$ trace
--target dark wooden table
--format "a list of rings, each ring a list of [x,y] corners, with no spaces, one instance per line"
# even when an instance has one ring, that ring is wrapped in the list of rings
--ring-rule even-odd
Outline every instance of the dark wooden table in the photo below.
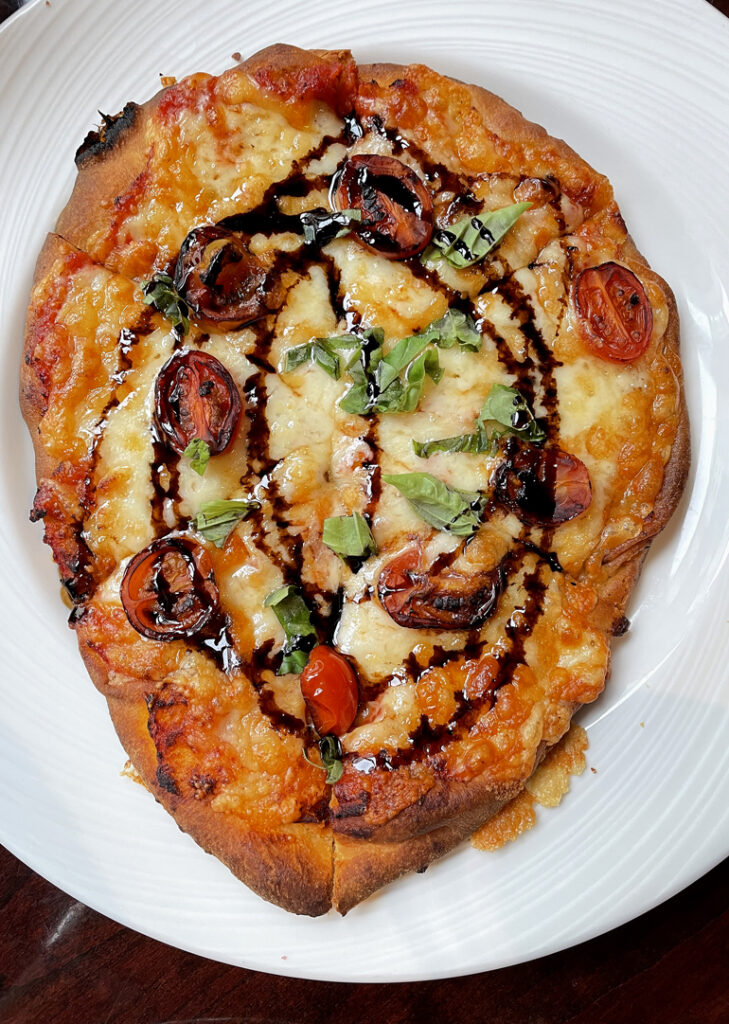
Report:
[[[215,963],[155,942],[108,920],[56,889],[0,847],[0,1023],[5,1024],[302,1024],[430,1022],[472,1024],[729,1024],[729,859],[667,903],[627,925],[570,950],[511,968],[452,980],[393,985],[339,984],[284,979]],[[0,22],[20,6],[19,0],[0,0]],[[729,17],[729,0],[712,0],[714,5]]]

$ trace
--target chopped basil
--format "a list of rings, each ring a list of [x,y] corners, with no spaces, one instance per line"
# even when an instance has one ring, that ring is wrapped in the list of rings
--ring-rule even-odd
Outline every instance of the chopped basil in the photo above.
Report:
[[[377,546],[368,524],[360,513],[355,512],[350,516],[341,516],[325,518],[323,525],[322,538],[323,542],[341,557],[351,557],[358,558],[367,557],[377,553]]]
[[[195,520],[196,529],[208,540],[218,547],[223,547],[228,536],[238,522],[246,517],[254,510],[261,507],[257,500],[239,499],[230,500],[212,500],[202,504]]]
[[[351,221],[361,221],[362,213],[358,210],[346,210],[334,212],[320,208],[312,210],[303,212],[299,216],[306,244],[316,244],[323,246],[334,239],[349,234]]]
[[[434,257],[442,257],[457,268],[470,267],[482,259],[495,248],[524,212],[533,205],[528,202],[522,202],[474,216],[470,214],[445,228],[438,229],[434,232],[431,245],[422,257],[424,262]]]
[[[272,608],[284,630],[286,639],[282,649],[283,658],[277,674],[281,675],[291,673],[300,674],[307,665],[310,649],[315,645],[316,631],[311,621],[310,612],[303,598],[295,586],[288,584],[269,594],[263,602],[264,606]]]
[[[339,781],[343,773],[342,752],[340,742],[336,736],[329,734],[321,739],[319,743],[319,748],[323,766],[326,770],[326,783],[330,784],[334,784]]]
[[[422,458],[426,458],[437,452],[443,452],[492,453],[492,442],[491,437],[479,432],[423,442],[412,441],[415,454]]]
[[[542,443],[546,438],[546,434],[535,418],[526,400],[517,389],[494,383],[479,414],[478,420],[480,425],[489,420],[497,422],[506,427],[510,433],[516,434],[533,443]]]
[[[300,648],[289,651],[284,650],[281,664],[277,672],[278,675],[293,674],[299,675],[304,671],[309,659],[309,651]]]
[[[393,485],[402,493],[416,513],[427,522],[438,529],[458,536],[469,537],[478,529],[486,500],[480,492],[462,491],[449,487],[439,479],[427,473],[406,473],[394,475],[382,475],[384,481]]]
[[[482,338],[472,318],[467,314],[455,308],[449,308],[443,317],[431,324],[423,334],[433,332],[434,336],[432,340],[436,342],[441,349],[451,349],[457,342],[464,348],[476,351],[481,347]]]
[[[384,351],[384,331],[380,328],[370,328],[360,337],[349,335],[321,338],[289,350],[284,361],[285,373],[312,359],[336,380],[345,372],[351,377],[352,385],[339,403],[343,411],[356,414],[411,412],[416,408],[421,397],[426,376],[438,384],[443,374],[437,354],[430,346],[448,349],[456,344],[473,351],[480,347],[481,337],[472,318],[459,310],[449,309],[443,317],[432,323],[422,332],[400,339],[386,355]],[[348,350],[352,353],[345,363],[343,353]]]
[[[403,338],[388,355],[383,358],[381,349],[376,353],[377,361],[371,358],[348,369],[355,382],[340,402],[340,407],[346,412],[362,415],[373,413],[393,413],[410,412],[416,409],[421,396],[426,375],[437,384],[443,375],[436,351],[426,350],[428,342],[417,344],[420,338]],[[403,366],[404,374],[399,376],[398,366]],[[403,342],[413,343],[399,350]],[[413,358],[407,358],[414,353],[419,353]]]
[[[530,443],[541,444],[546,438],[546,433],[534,416],[526,400],[517,389],[496,383],[491,389],[477,418],[477,429],[475,433],[424,442],[413,441],[414,450],[419,457],[426,458],[435,452],[459,452],[495,454],[499,439],[506,434],[514,435]]]
[[[143,300],[145,304],[154,306],[165,318],[169,320],[179,333],[185,334],[190,330],[189,311],[186,303],[176,290],[172,279],[168,274],[156,273],[152,278],[142,284]]]
[[[304,749],[303,752],[305,760],[313,766],[326,771],[326,783],[332,785],[339,781],[343,773],[342,753],[340,741],[332,733],[320,738],[318,746],[322,764],[319,765],[309,759]]]
[[[210,458],[210,449],[208,444],[202,439],[194,438],[187,446],[183,454],[184,457],[190,460],[191,468],[201,476],[204,475],[206,468]]]
[[[283,370],[288,372],[309,361],[313,360],[335,380],[341,376],[342,370],[340,351],[359,351],[361,340],[352,335],[344,335],[327,338],[317,338],[310,342],[289,349],[285,354]]]

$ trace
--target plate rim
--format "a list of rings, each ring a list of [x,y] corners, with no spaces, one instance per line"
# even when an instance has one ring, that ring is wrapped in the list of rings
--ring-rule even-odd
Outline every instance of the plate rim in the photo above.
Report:
[[[116,912],[113,919],[130,928],[159,941],[174,945],[197,955],[274,975],[308,978],[313,980],[398,981],[412,981],[427,980],[420,974],[397,976],[371,976],[346,979],[333,976],[329,973],[308,973],[292,964],[290,969],[287,963],[266,966],[252,962],[241,963],[240,959],[222,958],[163,934],[157,933],[152,929],[140,927],[139,922],[126,920]],[[674,888],[657,893],[653,899],[647,898],[631,917],[605,923],[597,927],[595,931],[575,939],[569,938],[563,944],[553,946],[547,953],[557,952],[605,933],[651,910],[693,883],[723,860],[729,850],[710,856],[708,866],[698,865],[688,878],[677,879]],[[109,912],[84,896],[76,895],[74,888],[53,879],[50,874],[35,865],[32,858],[16,852],[15,844],[3,837],[2,841],[9,851],[33,870],[56,886],[101,914],[109,916]],[[40,7],[42,0],[31,0],[7,19],[0,28],[0,48],[4,41],[7,30],[13,25],[17,26],[24,17]],[[549,954],[537,951],[531,955],[516,960],[507,958],[503,963],[495,963],[479,970],[493,970],[516,963],[520,963]],[[690,0],[695,9],[710,7],[723,22],[729,40],[729,20],[705,0]],[[439,974],[428,972],[427,979],[456,977],[474,973],[474,969],[470,967],[460,972],[448,969]]]

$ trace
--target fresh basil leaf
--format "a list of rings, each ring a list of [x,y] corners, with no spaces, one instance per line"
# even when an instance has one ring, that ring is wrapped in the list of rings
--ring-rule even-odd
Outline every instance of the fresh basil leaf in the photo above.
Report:
[[[384,332],[383,328],[375,327],[365,331],[358,347],[344,368],[353,381],[353,385],[345,394],[339,404],[343,411],[360,415],[364,415],[374,411],[378,395],[378,389],[375,382],[377,369],[383,357]]]
[[[326,771],[326,783],[332,785],[339,781],[343,773],[342,752],[338,738],[333,733],[320,738],[318,746],[322,764],[317,764],[308,757],[305,749],[302,749],[304,759],[314,767]]]
[[[335,380],[341,376],[342,370],[340,351],[355,350],[355,355],[361,346],[361,340],[352,335],[344,335],[330,338],[317,338],[310,342],[292,348],[287,351],[284,358],[283,372],[288,372],[309,361],[313,360]]]
[[[332,734],[320,738],[319,745],[320,754],[323,766],[326,771],[326,776],[325,780],[327,784],[334,784],[339,781],[343,773],[342,752],[341,745],[337,737]]]
[[[334,239],[348,234],[350,230],[350,224],[354,221],[361,221],[362,213],[358,210],[346,210],[334,212],[320,208],[300,213],[299,218],[303,231],[306,244],[316,244],[323,246]]]
[[[230,500],[213,500],[202,503],[200,510],[197,514],[195,520],[196,529],[209,541],[217,547],[223,547],[228,536],[240,520],[245,518],[254,510],[261,507],[259,501],[244,499],[232,499]]]
[[[278,675],[293,674],[301,674],[306,667],[309,659],[309,651],[298,648],[287,652],[285,648],[282,650],[283,655],[280,667],[277,673]]]
[[[478,416],[479,427],[485,431],[485,421],[496,421],[521,438],[535,444],[541,444],[546,438],[546,434],[536,419],[526,400],[517,389],[499,384],[494,384],[491,389]]]
[[[430,349],[423,352],[410,365],[407,369],[403,380],[398,378],[384,391],[380,395],[375,404],[375,411],[382,413],[411,412],[416,409],[420,400],[426,375],[430,377],[437,384],[442,377],[443,371],[439,363],[438,353]]]
[[[482,447],[482,438],[480,433],[473,433],[424,442],[412,441],[415,454],[422,458],[426,458],[437,452],[465,452],[473,454],[480,453],[489,449]]]
[[[353,557],[358,558],[367,557],[377,553],[377,546],[368,523],[360,513],[355,512],[350,516],[329,517],[324,520],[322,534],[322,542],[342,557]]]
[[[367,387],[366,385],[353,385],[346,393],[339,403],[341,409],[345,412],[358,415],[364,415],[371,411],[371,405]]]
[[[481,260],[493,250],[524,212],[533,205],[528,202],[521,202],[476,216],[468,215],[446,228],[438,229],[434,232],[431,245],[422,258],[424,262],[436,255],[444,258],[456,268],[470,267]]]
[[[143,300],[145,304],[154,306],[183,336],[190,330],[189,309],[186,303],[176,290],[172,279],[168,274],[158,273],[142,284]]]
[[[413,448],[419,457],[426,458],[436,452],[465,452],[473,454],[495,454],[499,439],[506,434],[515,435],[533,444],[542,444],[547,435],[535,418],[526,400],[517,389],[495,383],[491,389],[477,417],[477,432],[425,442],[413,441]]]
[[[425,350],[432,340],[428,336],[416,335],[399,340],[388,354],[383,356],[378,365],[375,378],[378,390],[383,393],[410,363]]]
[[[471,536],[478,528],[487,498],[479,492],[461,491],[449,487],[439,479],[427,473],[407,473],[392,475],[383,475],[382,479],[396,487],[403,495],[417,514],[435,528],[459,536]]]
[[[438,384],[443,373],[436,353],[429,346],[450,348],[457,343],[470,350],[475,350],[481,345],[481,337],[472,318],[459,310],[452,309],[420,333],[400,339],[386,355],[383,350],[384,330],[378,327],[367,329],[361,338],[353,335],[319,338],[288,350],[284,360],[284,373],[292,370],[310,360],[314,361],[336,380],[346,371],[353,382],[339,403],[344,413],[359,414],[412,412],[420,401],[426,375]],[[344,355],[349,349],[351,353],[345,362]]]
[[[424,333],[431,336],[430,340],[434,341],[441,349],[451,349],[457,342],[464,348],[476,351],[481,347],[482,338],[471,316],[455,308],[449,308],[444,316],[438,320],[431,323]]]
[[[182,456],[190,460],[191,468],[201,476],[204,475],[206,468],[210,458],[210,449],[208,443],[201,439],[195,437],[187,446]]]
[[[286,638],[282,651],[283,658],[277,674],[300,673],[305,667],[308,661],[308,651],[314,646],[316,631],[311,621],[310,612],[302,596],[294,585],[288,584],[269,594],[263,602],[264,607],[271,607],[284,630]]]
[[[449,310],[444,317],[430,324],[423,332],[400,339],[386,355],[383,351],[384,333],[379,327],[366,331],[361,347],[345,368],[354,383],[339,403],[343,411],[356,414],[410,412],[418,407],[426,375],[438,384],[443,374],[437,354],[429,346],[448,348],[459,342],[464,348],[474,350],[480,346],[481,338],[471,317],[458,310]]]

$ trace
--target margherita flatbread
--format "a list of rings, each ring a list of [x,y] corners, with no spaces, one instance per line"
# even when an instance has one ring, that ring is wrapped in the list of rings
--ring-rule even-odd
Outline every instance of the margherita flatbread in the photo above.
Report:
[[[38,492],[33,506],[74,606],[70,619],[89,673],[107,700],[118,735],[147,787],[185,830],[261,896],[297,913],[344,912],[401,873],[421,869],[467,837],[521,791],[545,753],[565,734],[574,710],[600,695],[608,672],[611,637],[627,628],[626,604],[647,549],[678,503],[689,460],[674,299],[631,242],[608,181],[565,146],[492,94],[418,66],[357,66],[349,54],[276,46],[219,76],[194,75],[105,121],[79,148],[75,191],[39,258],[28,318],[20,396],[37,455]]]

